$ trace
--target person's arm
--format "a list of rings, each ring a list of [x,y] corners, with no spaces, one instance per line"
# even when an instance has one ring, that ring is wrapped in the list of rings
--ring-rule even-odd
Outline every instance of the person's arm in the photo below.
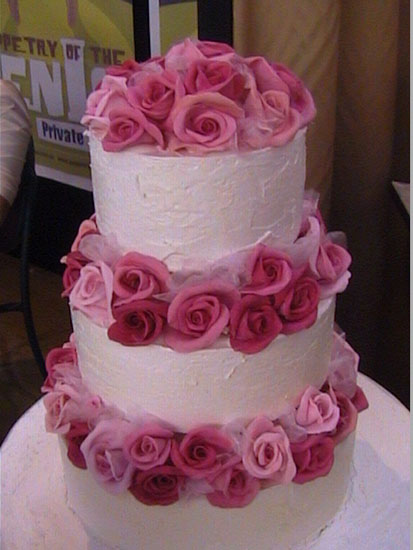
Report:
[[[30,122],[29,114],[24,100],[19,92],[12,82],[4,80],[0,80],[0,225],[2,224],[12,203],[16,197],[20,182],[21,174],[24,166],[27,150],[31,135]]]

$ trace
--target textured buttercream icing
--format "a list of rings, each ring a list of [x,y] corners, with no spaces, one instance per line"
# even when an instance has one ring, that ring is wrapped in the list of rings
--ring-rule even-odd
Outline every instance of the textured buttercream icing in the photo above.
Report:
[[[205,258],[215,260],[264,239],[267,245],[291,244],[297,236],[301,221],[305,174],[305,131],[301,130],[293,141],[282,147],[246,152],[213,153],[202,157],[139,154],[139,148],[134,147],[118,153],[105,153],[100,142],[91,135],[90,143],[93,189],[98,227],[103,235],[115,235],[121,251],[136,250],[164,261],[171,270],[179,269],[188,258]]]
[[[273,419],[286,412],[307,385],[319,387],[326,380],[331,350],[334,312],[334,299],[328,299],[321,303],[317,322],[312,327],[292,335],[278,337],[264,350],[257,354],[247,355],[230,349],[227,338],[223,338],[213,347],[186,354],[179,354],[169,348],[156,344],[136,348],[126,347],[108,339],[105,329],[96,325],[80,312],[72,310],[72,316],[81,374],[87,386],[103,398],[113,403],[132,416],[145,410],[168,421],[179,430],[186,431],[199,424],[216,423],[223,424],[239,417],[250,418],[264,413]]]

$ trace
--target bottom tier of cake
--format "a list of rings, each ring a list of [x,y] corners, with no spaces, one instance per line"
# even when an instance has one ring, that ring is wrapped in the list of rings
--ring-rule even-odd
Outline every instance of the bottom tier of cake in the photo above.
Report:
[[[252,503],[244,508],[224,509],[212,506],[205,498],[181,500],[168,507],[158,506],[147,506],[138,502],[129,492],[116,496],[109,494],[101,488],[87,472],[74,467],[67,458],[66,445],[61,445],[68,504],[81,520],[90,536],[103,542],[106,546],[118,550],[192,550],[196,548],[202,550],[285,550],[314,536],[332,520],[344,502],[350,479],[355,433],[354,431],[334,449],[334,464],[329,474],[302,485],[294,483],[274,486],[260,492]]]

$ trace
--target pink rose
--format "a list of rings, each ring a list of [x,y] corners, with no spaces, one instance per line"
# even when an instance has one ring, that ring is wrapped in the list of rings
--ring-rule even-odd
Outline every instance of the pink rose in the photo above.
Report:
[[[212,41],[197,41],[196,46],[201,53],[207,58],[214,57],[227,54],[234,53],[234,49],[229,45],[225,43],[218,42]]]
[[[64,259],[66,266],[65,270],[63,274],[63,284],[64,290],[62,293],[62,297],[66,297],[69,296],[72,289],[78,279],[79,279],[81,270],[90,260],[84,256],[80,251],[76,251],[74,252],[69,252]]]
[[[132,484],[129,490],[136,499],[147,505],[169,505],[179,500],[180,491],[184,488],[185,482],[185,477],[179,469],[173,466],[167,465],[162,465],[147,471],[136,472]]]
[[[254,477],[271,481],[271,484],[285,484],[290,482],[294,477],[296,473],[296,468],[291,454],[290,445],[288,438],[282,427],[278,425],[274,426],[272,422],[265,416],[261,416],[256,418],[247,426],[243,440],[242,447],[242,459],[245,469]]]
[[[288,85],[284,82],[266,59],[262,57],[258,56],[254,57],[245,58],[245,62],[253,74],[258,92],[263,93],[270,90],[273,91],[281,91],[288,95],[289,91]]]
[[[113,494],[119,494],[126,491],[131,483],[134,471],[134,466],[129,463],[122,450],[124,440],[130,429],[130,424],[124,420],[118,418],[110,420],[104,420],[98,423],[91,433],[88,435],[81,445],[80,449],[86,461],[87,468],[93,476],[96,482],[109,492]]]
[[[99,232],[96,222],[96,218],[94,215],[92,218],[84,220],[80,225],[79,229],[71,248],[71,252],[74,252],[78,250],[80,241],[85,235],[92,234],[98,234]]]
[[[105,68],[105,74],[117,77],[125,77],[127,80],[133,74],[139,71],[140,67],[139,63],[132,59],[124,60],[123,63],[119,65],[112,65]]]
[[[230,314],[230,343],[233,349],[245,353],[256,353],[267,347],[282,330],[282,323],[273,307],[268,297],[250,294],[242,297],[232,308]]]
[[[46,409],[45,426],[48,432],[63,434],[67,433],[70,429],[70,423],[75,420],[78,414],[78,404],[80,400],[79,393],[73,388],[66,384],[58,384],[56,389],[46,394],[43,399],[43,403]]]
[[[339,419],[336,427],[330,435],[336,445],[342,441],[352,432],[356,429],[358,413],[356,408],[348,397],[344,394],[336,390],[335,395],[339,411]]]
[[[303,127],[313,120],[316,114],[316,110],[312,96],[308,89],[304,85],[302,81],[291,71],[284,65],[280,63],[272,63],[270,64],[280,78],[288,87],[292,107],[300,113],[300,127]]]
[[[351,400],[357,411],[359,413],[368,408],[369,404],[367,399],[362,389],[358,386],[357,387],[355,394],[352,398]]]
[[[171,451],[171,457],[174,464],[178,468],[186,475],[191,478],[198,479],[204,479],[211,476],[215,476],[224,466],[233,450],[233,441],[217,428],[211,427],[194,428],[185,435],[180,443],[173,441]]]
[[[180,73],[185,73],[192,62],[204,58],[204,56],[191,39],[188,38],[183,41],[171,47],[165,56],[165,68],[168,70],[176,71]]]
[[[240,296],[235,287],[223,281],[216,279],[183,288],[172,301],[168,310],[168,319],[169,329],[165,336],[165,343],[177,352],[188,352],[204,348],[213,345],[229,322],[230,314],[230,309]]]
[[[192,63],[189,67],[185,77],[184,83],[188,93],[193,94],[200,92],[218,92],[227,97],[233,100],[238,99],[244,91],[245,77],[236,71],[230,63],[224,61],[207,59],[201,59]]]
[[[137,300],[145,299],[167,290],[167,281],[169,277],[169,273],[167,268],[164,263],[152,257],[135,252],[129,252],[118,260],[114,266],[114,277],[113,284],[114,294],[118,297],[114,304],[122,304]]]
[[[295,416],[297,424],[305,428],[308,434],[318,434],[332,431],[337,425],[339,419],[340,413],[339,407],[333,401],[329,394],[320,391],[313,386],[309,386],[304,392],[302,396]]]
[[[75,348],[71,346],[55,348],[50,350],[46,357],[46,368],[48,375],[42,387],[42,392],[48,392],[53,390],[57,382],[63,382],[67,379],[76,378],[81,378],[77,364],[77,356]]]
[[[247,275],[250,280],[249,284],[245,286],[241,289],[241,293],[256,294],[265,296],[277,293],[284,289],[290,283],[292,276],[291,260],[287,255],[275,249],[261,244],[257,244],[247,262]]]
[[[237,457],[233,458],[238,461],[233,465],[233,459],[211,482],[215,491],[206,495],[209,502],[214,506],[225,508],[238,508],[245,507],[253,501],[260,489],[260,482],[249,474]]]
[[[317,311],[320,295],[320,290],[315,280],[309,277],[304,276],[297,279],[285,290],[275,296],[275,307],[283,323],[282,333],[287,334],[291,334],[309,327],[313,325],[317,318]]]
[[[173,133],[169,145],[170,150],[186,150],[193,153],[204,153],[212,150],[217,151],[232,149],[236,147],[237,120],[244,116],[244,112],[236,103],[220,94],[205,92],[194,95],[188,95],[178,100],[175,105],[167,122],[168,127]]]
[[[175,100],[175,91],[177,75],[168,70],[161,73],[149,73],[143,78],[138,81],[136,85],[128,88],[127,95],[129,102],[143,112],[149,118],[158,121],[163,121],[168,117]]]
[[[150,299],[138,300],[124,304],[113,309],[113,314],[115,321],[108,329],[108,337],[112,340],[128,346],[147,345],[155,341],[162,332],[166,319],[168,307],[167,303]]]
[[[328,382],[330,383],[333,389],[345,394],[350,400],[355,395],[357,387],[357,374],[359,359],[358,355],[345,340],[345,339],[334,331],[333,338],[333,344],[329,366]]]
[[[347,286],[350,275],[348,269],[352,261],[351,256],[345,248],[344,248],[327,240],[320,245],[316,262],[316,269],[317,281],[320,287],[321,295],[321,299],[323,299],[345,290]]]
[[[111,306],[113,286],[113,272],[103,261],[86,264],[80,272],[80,276],[73,287],[70,296],[70,304],[76,309],[81,311],[98,325],[106,327],[111,323],[112,319]]]
[[[291,443],[291,447],[293,458],[297,468],[297,473],[293,481],[296,483],[302,484],[322,476],[326,476],[330,471],[334,462],[334,449],[335,445],[332,438],[324,435],[309,435],[305,441],[296,443]]]
[[[85,459],[80,449],[81,445],[88,435],[90,431],[88,424],[84,422],[72,422],[70,429],[64,436],[66,440],[68,446],[67,453],[68,458],[72,463],[75,466],[81,469],[85,469],[87,468]]]
[[[123,446],[124,453],[128,460],[139,470],[148,470],[157,466],[163,465],[169,457],[171,447],[171,443],[174,433],[154,423],[150,423],[136,428],[126,436]]]

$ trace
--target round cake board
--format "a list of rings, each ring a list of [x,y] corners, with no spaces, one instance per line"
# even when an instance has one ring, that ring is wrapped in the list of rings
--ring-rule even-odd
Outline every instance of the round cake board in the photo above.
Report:
[[[334,520],[311,541],[306,541],[291,550],[347,550],[351,549],[370,550],[406,550],[410,549],[409,534],[409,473],[410,469],[409,412],[396,398],[366,376],[359,375],[359,382],[368,397],[370,407],[360,415],[357,430],[357,437],[350,484],[345,504]],[[100,542],[89,539],[79,520],[66,505],[65,488],[57,437],[44,432],[44,409],[40,400],[21,417],[9,434],[1,449],[1,550],[110,550]],[[242,550],[232,548],[230,538],[226,550]],[[265,533],[260,533],[258,541],[265,537]]]

